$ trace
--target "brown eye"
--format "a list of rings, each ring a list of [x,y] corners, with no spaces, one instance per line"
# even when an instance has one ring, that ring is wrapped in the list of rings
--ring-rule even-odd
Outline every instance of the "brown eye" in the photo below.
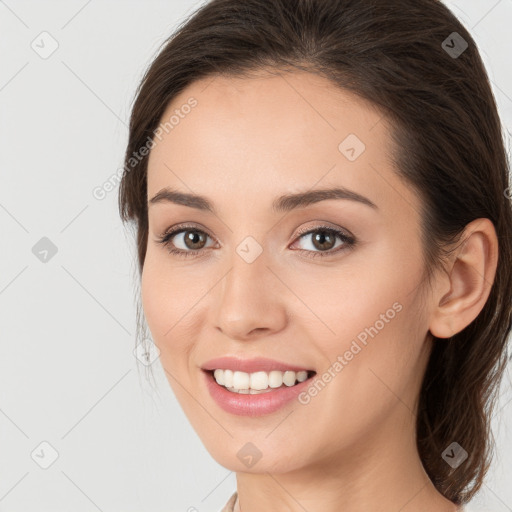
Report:
[[[299,249],[309,257],[319,257],[333,255],[341,251],[354,247],[356,242],[355,238],[339,230],[320,226],[301,234],[297,239],[302,243],[302,247],[298,246]]]
[[[161,238],[157,241],[166,247],[170,253],[182,256],[191,256],[200,253],[206,247],[207,239],[211,237],[202,230],[190,227],[180,227],[168,232]]]
[[[183,231],[184,235],[183,240],[187,248],[191,250],[196,250],[201,249],[205,246],[207,236],[205,233],[195,230],[186,230],[188,231]]]
[[[312,242],[314,247],[320,250],[328,250],[333,248],[336,242],[336,236],[332,232],[321,230],[317,230],[312,237]]]
[[[298,248],[309,257],[328,256],[351,248],[355,245],[356,241],[354,237],[336,229],[320,226],[301,234],[298,238],[299,241],[310,239],[309,247]],[[193,227],[178,227],[173,230],[166,232],[163,237],[155,241],[166,247],[171,254],[184,257],[195,256],[205,252],[203,249],[207,247],[207,239],[212,237],[204,231]]]

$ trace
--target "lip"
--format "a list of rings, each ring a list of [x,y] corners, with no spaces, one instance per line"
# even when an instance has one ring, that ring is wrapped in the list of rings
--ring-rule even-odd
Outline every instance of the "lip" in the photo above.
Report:
[[[242,371],[248,373],[253,373],[259,371],[264,371],[269,372],[274,370],[283,371],[289,370],[297,372],[300,371],[314,371],[313,369],[299,366],[267,358],[260,357],[249,359],[243,359],[230,356],[226,356],[209,360],[200,367],[204,370],[227,369],[235,371]]]
[[[204,369],[200,372],[204,375],[205,382],[210,395],[220,408],[229,413],[241,416],[260,416],[273,413],[284,407],[295,399],[306,387],[310,385],[314,375],[310,377],[306,380],[291,387],[285,386],[266,393],[256,394],[244,394],[228,391],[225,387],[218,384],[215,380],[212,371]]]

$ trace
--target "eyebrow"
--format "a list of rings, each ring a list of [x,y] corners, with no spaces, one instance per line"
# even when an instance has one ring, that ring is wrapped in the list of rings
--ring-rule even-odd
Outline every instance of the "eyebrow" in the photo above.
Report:
[[[301,208],[326,200],[339,199],[351,200],[368,206],[378,211],[377,205],[367,198],[351,190],[341,187],[312,190],[308,191],[283,195],[275,199],[272,204],[272,211],[276,213],[282,213]],[[148,201],[148,205],[165,202],[169,202],[217,214],[211,201],[203,196],[191,193],[181,192],[167,187],[162,189],[152,198]]]

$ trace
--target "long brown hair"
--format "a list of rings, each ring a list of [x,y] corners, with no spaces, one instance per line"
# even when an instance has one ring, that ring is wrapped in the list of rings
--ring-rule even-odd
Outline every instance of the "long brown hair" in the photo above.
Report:
[[[417,445],[425,470],[438,490],[456,504],[467,503],[480,488],[492,457],[491,417],[507,358],[507,338],[512,326],[512,214],[508,177],[509,165],[498,112],[487,75],[474,39],[444,4],[434,0],[212,0],[190,16],[167,41],[146,72],[136,94],[131,117],[124,173],[119,190],[119,207],[123,221],[133,221],[136,229],[139,273],[143,268],[148,236],[147,189],[147,158],[133,158],[152,139],[167,105],[176,95],[197,79],[221,73],[246,77],[258,69],[288,70],[299,69],[318,74],[375,105],[389,121],[396,150],[393,156],[397,174],[405,179],[422,198],[422,237],[427,276],[443,263],[444,249],[460,235],[466,225],[476,218],[490,218],[497,232],[499,247],[497,274],[488,299],[477,319],[450,339],[434,343],[419,398],[417,422]],[[442,453],[454,440],[468,452],[469,458],[454,471],[442,458]]]

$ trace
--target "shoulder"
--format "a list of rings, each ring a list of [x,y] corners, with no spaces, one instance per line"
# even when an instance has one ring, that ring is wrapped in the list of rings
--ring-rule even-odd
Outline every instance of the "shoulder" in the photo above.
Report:
[[[234,508],[234,505],[236,501],[237,496],[237,492],[235,491],[231,496],[226,504],[220,511],[221,512],[233,512]]]

